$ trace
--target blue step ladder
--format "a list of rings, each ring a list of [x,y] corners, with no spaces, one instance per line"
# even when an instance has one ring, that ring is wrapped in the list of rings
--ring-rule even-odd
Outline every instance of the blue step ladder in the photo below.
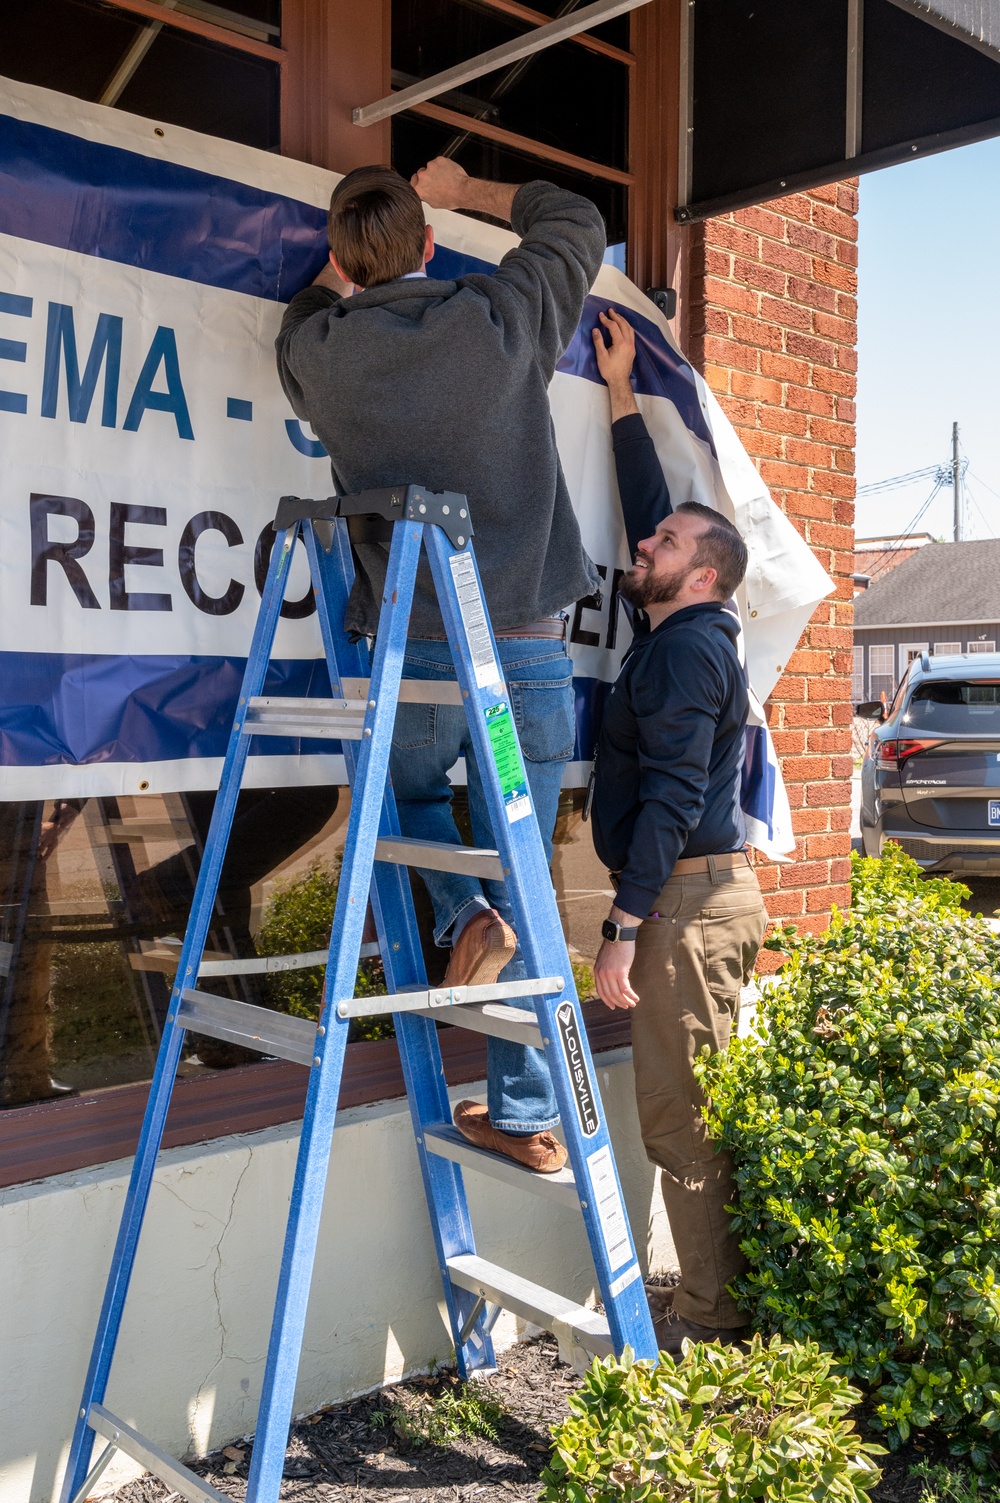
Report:
[[[277,534],[165,1025],[75,1429],[61,1501],[82,1503],[117,1451],[128,1455],[193,1503],[231,1501],[104,1407],[104,1400],[136,1252],[186,1030],[209,1035],[305,1065],[310,1072],[247,1492],[248,1503],[278,1503],[350,1019],[383,1011],[393,1018],[459,1372],[462,1378],[495,1370],[490,1330],[502,1308],[555,1333],[564,1359],[577,1361],[630,1349],[639,1357],[655,1357],[656,1345],[573,977],[474,555],[466,497],[412,485],[317,501],[283,497],[273,526]],[[327,964],[319,1024],[199,990],[196,981],[228,963],[202,960],[250,739],[269,735],[342,741],[353,799],[328,954],[230,962],[241,971]],[[467,1142],[453,1126],[436,1027],[439,1021],[545,1049],[570,1157],[566,1169],[545,1176]],[[388,773],[396,705],[401,702],[461,704],[466,712],[497,846],[493,851],[402,838]],[[466,1168],[581,1209],[605,1312],[597,1313],[486,1261],[477,1254],[462,1177]],[[428,987],[406,867],[465,871],[505,881],[529,980],[448,989]],[[264,697],[263,689],[296,541],[305,543],[334,699]],[[425,549],[456,668],[457,683],[402,679],[408,620],[421,550]],[[367,646],[350,641],[342,625],[353,579],[351,540],[392,540],[371,670]],[[388,996],[354,996],[359,958],[377,948],[362,942],[368,899],[373,909]],[[96,1438],[107,1442],[92,1464]]]

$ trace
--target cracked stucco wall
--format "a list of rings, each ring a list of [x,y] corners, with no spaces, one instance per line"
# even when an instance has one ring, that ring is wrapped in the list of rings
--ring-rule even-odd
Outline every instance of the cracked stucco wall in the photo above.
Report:
[[[109,1407],[177,1456],[199,1454],[253,1430],[298,1138],[292,1125],[163,1153],[154,1185],[107,1400]],[[296,1399],[301,1414],[448,1358],[450,1342],[406,1103],[391,1102],[339,1114]],[[0,1503],[34,1503],[51,1498],[61,1476],[126,1186],[129,1163],[122,1161],[0,1192]],[[471,1173],[465,1176],[481,1255],[583,1301],[593,1292],[593,1273],[579,1214]],[[651,1268],[673,1267],[673,1250],[652,1169],[641,1150],[628,1050],[598,1057],[600,1080],[633,1229]],[[501,1348],[519,1334],[512,1316],[502,1316],[494,1335]],[[105,1476],[116,1487],[137,1470],[123,1458]],[[485,1097],[483,1087],[465,1086],[457,1095]]]

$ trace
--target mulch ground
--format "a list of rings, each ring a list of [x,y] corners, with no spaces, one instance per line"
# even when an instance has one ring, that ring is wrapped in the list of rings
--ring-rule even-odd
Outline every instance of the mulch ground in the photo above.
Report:
[[[572,1370],[558,1363],[555,1340],[544,1337],[517,1345],[499,1357],[499,1373],[475,1385],[475,1392],[498,1403],[504,1412],[496,1442],[477,1436],[456,1438],[443,1445],[414,1445],[397,1436],[387,1415],[393,1402],[410,1405],[457,1390],[455,1376],[449,1372],[412,1380],[327,1409],[293,1426],[286,1458],[282,1496],[286,1503],[427,1503],[509,1503],[538,1499],[541,1474],[550,1453],[549,1427],[566,1415],[568,1397],[580,1382]],[[920,1503],[925,1485],[910,1472],[917,1461],[948,1462],[945,1449],[927,1442],[883,1459],[883,1480],[872,1495],[873,1503]],[[243,1500],[253,1442],[247,1441],[214,1453],[191,1467],[226,1495]],[[148,1474],[116,1493],[116,1503],[177,1503],[177,1496]]]

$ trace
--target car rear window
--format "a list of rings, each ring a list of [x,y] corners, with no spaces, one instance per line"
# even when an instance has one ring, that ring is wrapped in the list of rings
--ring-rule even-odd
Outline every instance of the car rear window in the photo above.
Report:
[[[915,687],[903,718],[905,726],[929,731],[961,734],[1000,733],[1000,680],[931,680],[920,683]]]

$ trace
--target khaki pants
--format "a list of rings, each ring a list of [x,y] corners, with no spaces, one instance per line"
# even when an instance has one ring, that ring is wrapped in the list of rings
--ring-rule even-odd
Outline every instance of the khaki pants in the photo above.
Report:
[[[640,1000],[631,1017],[638,1113],[647,1157],[662,1170],[661,1187],[680,1266],[681,1281],[673,1302],[678,1314],[706,1326],[729,1329],[745,1322],[726,1287],[745,1266],[725,1208],[736,1199],[730,1155],[716,1151],[701,1114],[705,1099],[691,1068],[705,1044],[714,1052],[726,1048],[738,1019],[740,987],[749,983],[767,919],[754,869],[743,865],[714,873],[675,876],[667,881],[653,910],[660,916],[645,920],[639,931],[631,980]]]

